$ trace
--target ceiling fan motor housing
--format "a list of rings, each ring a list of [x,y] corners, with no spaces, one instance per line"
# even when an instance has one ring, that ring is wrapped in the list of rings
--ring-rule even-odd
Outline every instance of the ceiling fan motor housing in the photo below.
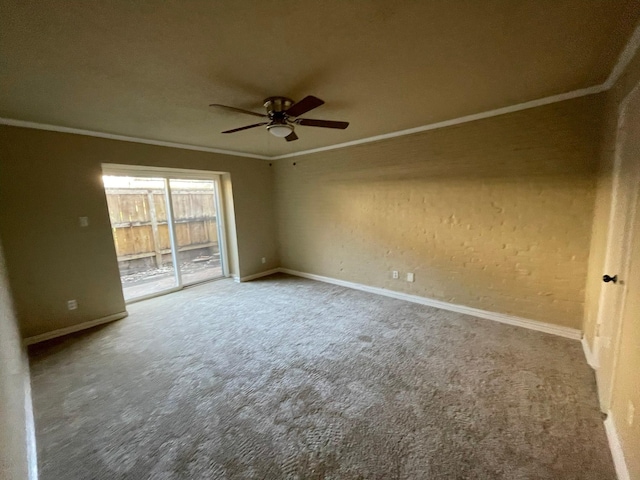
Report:
[[[275,124],[285,125],[289,122],[288,117],[285,112],[295,103],[290,99],[285,97],[270,97],[264,100],[264,106],[271,121]]]
[[[270,97],[264,100],[264,106],[266,109],[269,116],[281,113],[283,114],[288,108],[292,106],[294,102],[290,99],[285,97]]]

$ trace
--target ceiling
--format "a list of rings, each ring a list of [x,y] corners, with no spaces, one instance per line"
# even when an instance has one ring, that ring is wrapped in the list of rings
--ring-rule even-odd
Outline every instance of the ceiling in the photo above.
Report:
[[[22,0],[0,0],[0,117],[149,139],[273,156],[327,146],[433,123],[604,83],[640,17],[640,4],[635,0],[488,0],[462,1],[324,0],[320,1],[268,0],[243,1],[231,0],[99,0],[34,2]],[[209,108],[209,103],[221,103],[261,112],[264,97],[280,95],[298,100],[311,93],[327,102],[306,117],[350,121],[350,127],[345,131],[297,126],[297,142],[286,142],[258,128],[224,136],[220,131],[255,123],[257,118]]]

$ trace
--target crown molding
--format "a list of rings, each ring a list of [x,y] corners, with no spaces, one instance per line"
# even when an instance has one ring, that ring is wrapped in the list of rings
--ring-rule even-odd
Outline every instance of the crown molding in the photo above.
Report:
[[[438,129],[493,117],[563,101],[584,96],[599,93],[607,89],[602,85],[599,85],[590,87],[522,103],[444,121],[380,135],[365,138],[353,141],[287,154],[271,157],[272,160],[284,159],[326,151],[364,144],[407,135]]]
[[[618,58],[614,67],[604,83],[597,85],[514,105],[492,110],[413,128],[324,147],[271,157],[271,160],[285,159],[315,153],[353,146],[437,129],[493,117],[563,101],[584,96],[600,93],[608,90],[613,87],[635,55],[640,47],[640,25],[639,23]]]
[[[206,147],[148,139],[101,132],[25,121],[0,117],[0,124],[19,127],[75,134],[130,142],[229,155],[271,161],[296,157],[384,140],[452,126],[520,111],[567,100],[599,93],[608,89],[605,84],[590,87],[496,109],[417,127],[328,146],[280,155],[270,156]]]
[[[384,140],[447,127],[506,114],[602,92],[606,90],[605,85],[602,84],[527,102],[435,123],[417,127],[328,146],[280,155],[270,156],[193,145],[141,138],[68,127],[32,122],[0,117],[0,124],[11,126],[73,134],[137,143],[222,154],[270,161],[290,158]]]
[[[198,151],[250,158],[265,160],[271,160],[272,158],[267,156],[236,151],[171,142],[134,137],[89,130],[46,124],[25,121],[0,117],[0,124],[11,126],[34,129],[81,135],[136,143]]]
[[[624,71],[635,55],[640,45],[640,23],[634,31],[622,52],[621,52],[615,65],[606,81],[601,85],[607,90],[613,87]]]
[[[605,82],[601,84],[522,103],[457,118],[412,128],[328,146],[280,155],[271,156],[185,144],[162,141],[60,126],[0,117],[0,124],[19,127],[68,133],[145,144],[220,154],[271,161],[296,157],[389,139],[461,124],[511,113],[606,91],[613,87],[637,52],[640,47],[640,23],[635,29],[629,40],[620,54],[614,67]]]

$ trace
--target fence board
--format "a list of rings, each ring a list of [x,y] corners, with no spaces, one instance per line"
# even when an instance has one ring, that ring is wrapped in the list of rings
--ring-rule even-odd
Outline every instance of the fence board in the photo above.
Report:
[[[117,255],[122,260],[138,257],[152,256],[170,249],[170,241],[164,192],[159,189],[106,189],[107,201]],[[174,213],[176,220],[176,233],[178,245],[181,250],[196,248],[200,245],[209,246],[218,244],[215,204],[212,190],[172,190]],[[154,237],[150,200],[155,208],[157,231]],[[158,261],[162,258],[158,254]]]

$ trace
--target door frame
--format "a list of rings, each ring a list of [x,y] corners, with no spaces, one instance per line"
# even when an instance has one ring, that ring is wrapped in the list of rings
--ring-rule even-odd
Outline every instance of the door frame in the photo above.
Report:
[[[621,185],[624,176],[629,172],[622,172],[623,164],[623,150],[626,140],[624,133],[624,127],[629,106],[634,100],[640,107],[640,81],[634,88],[625,96],[617,111],[615,148],[612,181],[611,201],[605,250],[605,256],[602,274],[618,274],[624,282],[629,274],[633,236],[633,224],[637,217],[636,206],[637,200],[640,193],[640,162],[632,163],[632,183],[629,198],[623,198]],[[611,307],[611,301],[606,298],[609,291],[604,283],[601,283],[594,339],[594,359],[600,406],[602,412],[607,412],[611,405],[620,346],[622,315],[627,293],[626,287],[621,293],[614,311],[615,315],[611,317],[607,307]],[[611,330],[610,347],[612,358],[609,372],[602,372],[603,366],[601,362],[603,347],[603,341],[601,335],[603,324],[611,322]],[[621,239],[614,236],[617,209],[626,209],[623,222]],[[614,249],[621,252],[620,259],[620,268],[618,272],[609,271]],[[602,384],[605,379],[607,384]]]
[[[172,246],[172,258],[175,266],[176,286],[167,290],[138,297],[127,301],[126,305],[178,291],[197,284],[222,278],[228,278],[231,274],[229,267],[229,253],[227,241],[227,234],[225,218],[226,214],[226,206],[222,188],[222,177],[224,172],[202,170],[116,164],[102,163],[102,175],[107,175],[137,177],[150,177],[163,179],[166,193],[167,211],[171,220],[168,225]],[[195,283],[184,285],[177,259],[178,251],[173,210],[170,182],[171,179],[180,180],[210,180],[214,182],[214,199],[216,210],[216,224],[222,271],[222,276]]]

